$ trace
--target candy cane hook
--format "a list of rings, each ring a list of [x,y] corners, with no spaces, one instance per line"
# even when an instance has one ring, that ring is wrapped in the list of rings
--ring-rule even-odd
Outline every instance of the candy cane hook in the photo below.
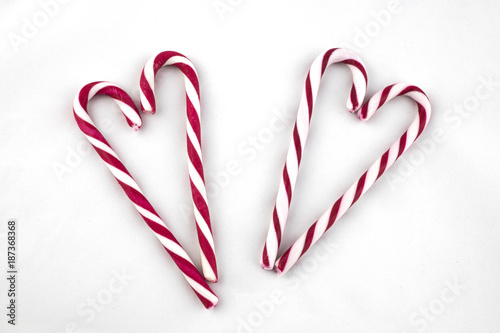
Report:
[[[83,87],[74,99],[73,111],[77,124],[123,189],[137,210],[162,244],[182,273],[189,284],[205,307],[210,309],[216,306],[218,299],[196,268],[192,261],[149,202],[118,156],[95,126],[88,114],[87,108],[89,100],[96,95],[106,95],[112,98],[117,103],[130,126],[137,130],[142,124],[141,118],[132,99],[119,87],[108,82],[94,82]]]
[[[180,69],[184,76],[185,80],[187,123],[187,137],[188,167],[195,218],[200,249],[203,273],[206,280],[212,282],[217,282],[218,278],[215,250],[205,184],[202,160],[201,139],[200,102],[199,82],[197,73],[194,66],[188,58],[178,52],[166,51],[159,53],[151,58],[144,67],[140,80],[140,99],[143,112],[154,114],[156,110],[154,87],[156,74],[162,67],[172,65]]]
[[[387,87],[375,94],[361,109],[358,114],[359,119],[363,121],[368,120],[378,109],[397,96],[407,96],[413,99],[417,105],[418,113],[408,129],[378,160],[374,162],[366,172],[304,233],[296,241],[277,261],[275,265],[276,272],[280,275],[285,274],[314,243],[365,193],[376,181],[411,145],[421,134],[428,123],[431,113],[431,106],[429,100],[423,91],[416,86],[400,83]]]
[[[273,268],[287,220],[291,200],[295,185],[303,151],[307,138],[314,105],[319,89],[321,79],[327,67],[335,63],[342,63],[348,65],[352,73],[353,83],[347,105],[349,111],[354,112],[358,110],[364,100],[367,84],[367,76],[365,68],[360,58],[354,53],[345,49],[333,48],[319,55],[312,64],[307,77],[305,86],[300,103],[293,132],[293,137],[290,143],[273,213],[261,260],[261,267],[269,270]]]

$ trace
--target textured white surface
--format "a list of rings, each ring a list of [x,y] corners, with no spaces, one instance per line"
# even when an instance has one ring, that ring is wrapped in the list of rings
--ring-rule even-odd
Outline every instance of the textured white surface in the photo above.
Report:
[[[0,264],[5,267],[5,222],[11,217],[19,220],[19,308],[17,329],[7,327],[4,310],[0,311],[1,332],[332,332],[499,332],[500,280],[500,148],[499,131],[500,75],[497,13],[500,9],[498,1],[402,1],[397,13],[386,18],[379,30],[373,13],[389,9],[389,2],[358,1],[227,1],[233,7],[220,18],[211,1],[68,1],[15,51],[8,37],[21,33],[26,21],[43,20],[39,2],[4,0],[0,5],[0,94],[2,117],[0,124]],[[351,47],[364,61],[368,74],[368,96],[391,83],[402,81],[420,86],[431,98],[434,114],[424,134],[284,278],[260,268],[259,261],[305,76],[314,58],[328,47]],[[181,275],[75,124],[71,110],[74,95],[85,83],[106,79],[123,87],[139,102],[139,75],[149,57],[160,50],[176,50],[188,56],[198,69],[201,84],[204,161],[221,281],[213,286],[221,301],[215,310],[204,310]],[[402,98],[390,103],[364,124],[344,108],[350,87],[348,67],[338,66],[327,70],[320,91],[283,241],[284,250],[407,128],[415,113],[413,102]],[[157,82],[159,113],[143,117],[144,124],[137,133],[130,129],[110,98],[90,102],[92,116],[164,220],[199,265],[187,170],[183,76],[173,69],[163,69]],[[6,301],[6,279],[0,279],[0,304]],[[93,299],[105,301],[94,310],[87,303]],[[369,28],[372,36],[363,39],[358,32]]]

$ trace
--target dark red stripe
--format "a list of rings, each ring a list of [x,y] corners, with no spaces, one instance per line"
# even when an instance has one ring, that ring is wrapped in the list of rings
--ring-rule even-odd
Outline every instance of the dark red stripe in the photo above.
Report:
[[[197,112],[192,103],[189,99],[186,93],[186,110],[187,118],[195,134],[198,141],[199,142],[201,142],[201,126],[200,119]]]
[[[361,195],[365,184],[367,173],[369,171],[366,171],[360,178],[358,181],[358,182],[355,195],[351,204],[351,206],[359,199]]]
[[[398,94],[400,95],[404,95],[409,93],[410,92],[415,92],[413,91],[419,92],[425,95],[425,93],[418,87],[413,85],[409,85]]]
[[[182,63],[176,63],[172,65],[176,66],[179,70],[181,70],[184,75],[190,80],[196,91],[198,99],[200,98],[199,80],[194,68],[186,64]]]
[[[361,108],[360,112],[361,116],[362,119],[366,119],[368,111],[368,109],[369,101],[367,101]]]
[[[269,260],[267,248],[267,242],[264,246],[264,248],[262,256],[262,262],[263,266],[268,267],[270,267],[269,262]]]
[[[132,202],[140,206],[146,210],[158,216],[158,215],[152,206],[149,202],[144,196],[144,195],[133,188],[117,179],[118,183],[122,187],[126,194]],[[154,224],[157,225],[156,221]],[[167,230],[169,234],[171,233]]]
[[[292,192],[291,185],[287,169],[287,165],[285,164],[282,176],[285,188],[287,195],[288,202],[288,206],[290,206],[291,199],[292,197]]]
[[[109,145],[108,143],[102,134],[98,131],[96,127],[89,123],[83,120],[74,112],[75,119],[77,123],[78,126],[84,134],[85,134]]]
[[[131,108],[136,111],[136,112],[140,117],[140,115],[134,102],[130,96],[122,89],[116,86],[108,86],[99,90],[96,94],[97,95],[105,95],[118,100],[126,104]]]
[[[211,232],[211,223],[208,205],[203,197],[192,181],[190,181],[193,200],[194,204],[206,222]]]
[[[315,227],[316,229],[317,222],[315,222],[308,230],[307,232],[305,241],[303,249],[299,257],[300,258],[309,248],[311,246],[314,235]]]
[[[419,123],[419,127],[418,132],[416,137],[418,138],[422,132],[426,125],[427,117],[427,112],[426,110],[419,102],[415,101],[417,103],[418,109]],[[418,87],[413,85],[407,87],[401,91],[399,95],[403,95],[407,94],[411,92],[418,92],[422,94],[427,97],[425,93]]]
[[[128,175],[130,175],[128,171],[121,161],[112,155],[104,151],[97,147],[93,146],[97,153],[98,153],[102,160],[116,168]]]
[[[159,53],[155,58],[155,59],[153,63],[154,74],[156,77],[157,72],[161,69],[170,58],[174,56],[183,56],[183,55],[177,52],[173,51],[166,51]]]
[[[83,109],[87,112],[88,112],[86,109],[88,104],[89,98],[89,94],[90,90],[97,84],[102,82],[100,81],[96,81],[98,82],[93,82],[86,85],[81,89],[78,96],[79,96],[79,102]]]
[[[427,117],[427,113],[425,109],[421,104],[417,102],[418,108],[419,123],[419,127],[417,135],[417,139],[420,136],[424,129],[426,125]]]
[[[399,149],[397,157],[398,159],[402,154],[403,153],[406,146],[407,136],[407,132],[406,132],[401,136],[400,140]]]
[[[390,150],[387,150],[382,156],[380,164],[379,172],[376,179],[378,179],[385,171],[386,170],[389,153]]]
[[[311,86],[310,77],[310,73],[308,73],[306,80],[306,85],[305,87],[306,91],[306,95],[308,107],[309,115],[309,122],[312,116],[313,106],[313,96]]]
[[[358,108],[359,104],[357,95],[357,91],[355,86],[353,83],[350,94],[350,98],[352,105],[352,110],[356,110]]]
[[[144,69],[141,74],[140,83],[140,88],[142,92],[148,101],[151,107],[151,110],[154,114],[156,111],[156,103],[154,93],[151,88],[151,87],[144,74]],[[141,107],[143,111],[145,109],[141,101]]]

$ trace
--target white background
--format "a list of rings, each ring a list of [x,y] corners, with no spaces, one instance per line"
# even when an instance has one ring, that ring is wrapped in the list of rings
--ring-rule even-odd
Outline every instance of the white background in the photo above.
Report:
[[[69,1],[44,23],[39,2],[5,0],[0,3],[0,102],[0,175],[1,267],[5,267],[6,222],[13,217],[19,222],[18,326],[6,325],[7,283],[3,277],[0,283],[0,331],[23,332],[499,332],[500,288],[499,122],[500,84],[498,29],[498,1],[402,1],[380,25],[373,14],[392,9],[387,1],[223,1],[232,9],[220,14],[212,1]],[[338,46],[351,47],[364,60],[369,77],[368,96],[394,82],[408,82],[420,86],[430,97],[434,115],[420,139],[285,277],[260,269],[259,261],[295,116],[308,67],[319,53]],[[221,301],[215,310],[205,311],[173,263],[77,127],[72,114],[72,101],[79,88],[92,81],[108,80],[123,86],[138,103],[138,81],[141,69],[150,56],[162,50],[176,50],[188,56],[197,68],[201,82],[204,161],[221,281],[213,286]],[[344,66],[332,66],[324,76],[285,235],[282,251],[327,209],[407,127],[415,115],[415,104],[404,98],[393,101],[368,122],[362,124],[344,108],[350,85],[350,71]],[[90,103],[91,114],[100,128],[109,127],[106,136],[162,217],[199,266],[199,256],[188,187],[183,80],[176,69],[163,69],[158,76],[158,114],[143,117],[144,126],[134,134],[109,98]],[[109,296],[109,284],[123,269],[132,279],[96,312],[87,305],[88,299]],[[281,112],[283,128],[268,135],[270,125]],[[23,25],[37,21],[39,30],[23,37]],[[228,176],[226,166],[237,162],[237,174]],[[260,135],[259,147],[253,149],[249,140]],[[490,92],[481,80],[495,81]],[[11,38],[25,38],[17,48]],[[437,142],[432,134],[436,132],[445,137]]]

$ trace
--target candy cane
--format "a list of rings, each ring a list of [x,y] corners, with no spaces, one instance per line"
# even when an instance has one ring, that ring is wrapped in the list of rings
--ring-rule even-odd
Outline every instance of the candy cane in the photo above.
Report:
[[[200,103],[199,82],[197,73],[193,65],[188,58],[179,53],[171,51],[165,51],[153,56],[147,63],[142,72],[140,80],[140,99],[143,112],[154,114],[156,110],[156,106],[154,90],[155,78],[158,71],[164,66],[172,65],[177,67],[184,74],[185,80],[187,119],[187,148],[189,159],[188,168],[194,205],[194,214],[200,248],[203,273],[206,280],[212,282],[217,282],[218,278],[214,243],[208,206],[202,161],[201,139]]]
[[[363,121],[368,120],[375,112],[378,109],[397,96],[407,96],[413,99],[416,103],[418,107],[418,114],[406,132],[376,161],[371,166],[334,204],[303,234],[299,237],[296,241],[276,262],[275,269],[279,275],[285,274],[314,243],[369,189],[376,181],[411,145],[420,135],[426,126],[430,118],[431,112],[431,105],[425,93],[418,87],[401,83],[386,87],[374,95],[361,109],[358,114],[359,119]]]
[[[97,129],[88,114],[87,107],[89,100],[96,95],[106,95],[114,99],[123,113],[129,125],[136,130],[141,126],[142,122],[139,114],[133,101],[122,89],[115,85],[107,82],[95,82],[84,86],[74,99],[73,111],[77,124],[116,179],[145,221],[162,244],[182,273],[189,284],[203,304],[208,309],[214,308],[219,300],[207,284],[187,254],[156,212],[113,149]]]
[[[335,63],[343,63],[349,66],[352,73],[353,81],[350,96],[347,102],[347,108],[352,112],[357,111],[363,102],[366,91],[367,81],[367,76],[365,68],[360,58],[351,51],[344,49],[330,49],[317,57],[312,64],[307,77],[305,86],[300,103],[293,133],[293,138],[290,143],[273,213],[261,260],[261,266],[265,269],[272,269],[275,262],[287,220],[291,200],[297,177],[303,151],[307,138],[313,109],[319,89],[321,79],[327,67]]]

